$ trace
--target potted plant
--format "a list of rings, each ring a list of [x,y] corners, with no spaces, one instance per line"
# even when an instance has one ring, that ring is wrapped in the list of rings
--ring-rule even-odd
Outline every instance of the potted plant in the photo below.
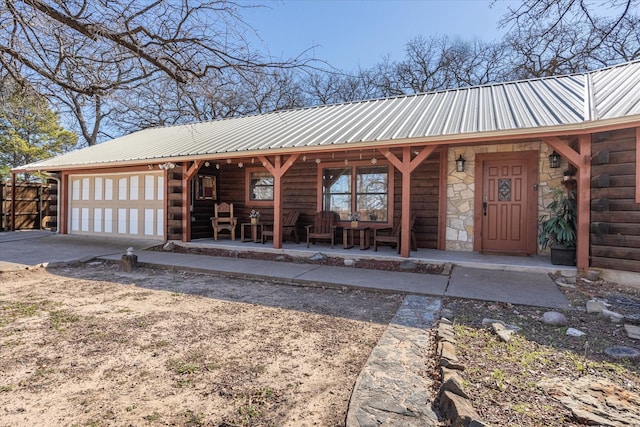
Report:
[[[576,226],[577,222],[576,205],[576,201],[573,193],[568,193],[561,188],[557,188],[552,191],[553,201],[546,207],[550,210],[550,215],[542,215],[539,219],[539,232],[538,241],[543,250],[550,246],[551,254],[551,263],[555,265],[575,265],[576,261],[575,255],[576,251]]]
[[[260,215],[259,211],[257,211],[254,209],[252,209],[249,216],[250,216],[250,220],[252,224],[258,224]]]
[[[358,228],[358,225],[359,217],[357,212],[353,212],[351,215],[351,228]]]

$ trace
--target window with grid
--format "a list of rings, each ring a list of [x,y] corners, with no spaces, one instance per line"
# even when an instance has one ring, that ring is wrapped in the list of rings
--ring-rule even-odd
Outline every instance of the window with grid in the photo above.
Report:
[[[388,166],[353,166],[323,168],[322,182],[323,186],[323,210],[336,212],[342,220],[350,220],[352,213],[356,213],[360,221],[386,222],[388,213],[388,199],[389,177]]]
[[[250,172],[249,181],[249,199],[252,201],[273,201],[274,197],[274,181],[273,177],[269,172],[261,171]]]

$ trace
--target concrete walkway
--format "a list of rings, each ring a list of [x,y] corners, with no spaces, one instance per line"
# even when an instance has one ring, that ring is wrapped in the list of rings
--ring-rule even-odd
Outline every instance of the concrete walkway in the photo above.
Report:
[[[154,251],[136,252],[139,264],[144,266],[169,268],[199,272],[220,272],[228,274],[267,277],[285,281],[315,283],[356,288],[377,291],[446,297],[455,297],[496,301],[552,308],[566,308],[569,303],[564,295],[546,274],[525,272],[502,271],[478,269],[454,266],[450,275],[434,275],[415,273],[360,269],[351,267],[338,267],[259,260],[246,261],[247,259],[184,254]],[[118,261],[122,254],[109,254],[97,258],[112,261]]]
[[[162,243],[161,241],[62,235],[45,232],[0,233],[0,271],[38,266],[52,266],[56,264],[90,260],[94,258],[118,262],[129,246],[134,248],[140,265],[208,273],[218,272],[227,274],[266,277],[291,282],[316,283],[335,286],[345,286],[376,291],[444,297],[455,297],[495,301],[551,308],[565,308],[570,303],[546,273],[461,267],[454,263],[452,270],[440,275],[360,269],[351,267],[334,267],[309,264],[208,256],[143,250]]]

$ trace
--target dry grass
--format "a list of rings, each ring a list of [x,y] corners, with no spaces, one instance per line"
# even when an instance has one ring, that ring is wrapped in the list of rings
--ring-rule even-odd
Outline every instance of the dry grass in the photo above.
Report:
[[[115,266],[97,265],[48,271],[40,270],[0,274],[0,386],[1,426],[65,425],[85,426],[140,425],[221,426],[268,426],[343,425],[351,390],[363,365],[401,301],[400,296],[331,289],[285,286],[274,283],[233,279],[217,276],[139,269],[133,274],[120,273]]]
[[[566,336],[567,327],[553,327],[542,324],[539,319],[546,309],[473,301],[448,301],[455,309],[456,316],[455,320],[460,359],[468,366],[464,374],[468,391],[474,406],[484,420],[493,425],[526,426],[557,425],[567,426],[582,425],[572,417],[571,413],[544,391],[538,384],[543,380],[551,378],[575,379],[587,375],[606,378],[627,390],[640,394],[640,361],[614,360],[602,353],[607,346],[624,345],[638,347],[638,342],[627,338],[621,326],[600,315],[586,313],[583,308],[587,300],[594,296],[605,298],[611,295],[623,295],[640,300],[640,293],[636,290],[605,282],[588,283],[579,281],[577,288],[565,290],[575,309],[563,311],[568,320],[568,327],[574,327],[587,333],[582,337]],[[512,341],[505,343],[481,324],[483,318],[498,319],[523,328]],[[627,311],[622,307],[611,307],[623,313]]]

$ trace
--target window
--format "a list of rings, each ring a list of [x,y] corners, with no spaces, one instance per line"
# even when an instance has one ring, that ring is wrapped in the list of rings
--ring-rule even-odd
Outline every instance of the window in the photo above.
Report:
[[[388,193],[388,171],[387,167],[381,166],[376,167],[356,167],[357,175],[356,211],[358,214],[359,219],[366,221],[387,221]]]
[[[216,200],[216,179],[214,176],[198,175],[196,179],[196,187],[195,185],[196,199],[199,200]]]
[[[263,171],[249,171],[249,201],[274,201],[274,181],[273,177],[269,172]]]
[[[323,186],[323,203],[322,210],[336,212],[342,220],[349,220],[352,211],[352,168],[348,167],[342,168],[328,168],[323,170],[323,176],[322,180]]]
[[[322,185],[323,189],[322,209],[326,211],[332,211],[337,213],[341,220],[351,220],[351,212],[356,212],[361,221],[387,222],[388,216],[389,184],[389,177],[388,166],[355,166],[328,168],[323,169]]]

